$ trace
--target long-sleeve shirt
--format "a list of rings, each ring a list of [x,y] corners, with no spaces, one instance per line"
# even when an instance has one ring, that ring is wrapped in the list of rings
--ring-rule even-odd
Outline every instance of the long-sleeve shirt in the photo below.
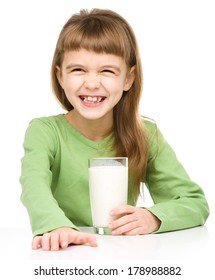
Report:
[[[92,226],[92,221],[88,181],[88,159],[94,157],[114,157],[116,152],[112,149],[114,141],[114,135],[112,133],[99,142],[95,142],[87,138],[76,130],[65,118],[63,114],[55,116],[38,118],[31,121],[26,131],[23,147],[24,147],[24,155],[22,159],[22,172],[20,178],[22,189],[21,200],[27,209],[30,219],[33,235],[43,234],[44,233],[60,227],[71,227],[77,229],[82,226]],[[154,122],[143,120],[146,129],[149,145],[149,154],[147,171],[144,182],[148,188],[155,205],[148,208],[161,222],[161,226],[156,233],[183,229],[193,227],[204,224],[209,214],[209,208],[202,189],[195,183],[191,180],[170,146],[166,141]],[[128,205],[136,205],[136,201],[133,199],[131,182],[129,183],[128,190]]]

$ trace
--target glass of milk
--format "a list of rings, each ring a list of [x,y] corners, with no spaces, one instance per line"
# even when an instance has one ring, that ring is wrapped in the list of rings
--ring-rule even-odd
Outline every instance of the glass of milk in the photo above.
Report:
[[[128,182],[128,157],[113,157],[111,158],[93,158],[89,159],[89,184],[90,198],[93,226],[96,233],[101,234],[112,234],[108,227],[109,222],[113,221],[116,217],[111,217],[109,213],[114,208],[119,206],[123,204],[127,204]]]

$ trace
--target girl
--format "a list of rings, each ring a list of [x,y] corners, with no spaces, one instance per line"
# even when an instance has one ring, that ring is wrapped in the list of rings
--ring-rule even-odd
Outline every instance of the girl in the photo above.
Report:
[[[51,73],[53,90],[63,107],[67,110],[67,114],[35,119],[31,122],[26,132],[24,143],[25,154],[22,160],[22,173],[20,179],[22,186],[22,193],[21,198],[29,213],[34,238],[32,244],[33,249],[40,247],[44,250],[58,250],[66,247],[70,244],[82,244],[86,243],[96,247],[96,240],[94,235],[84,233],[79,231],[78,226],[92,226],[88,184],[88,158],[95,157],[128,156],[129,160],[129,180],[128,205],[120,205],[109,213],[116,219],[108,225],[114,235],[130,235],[154,233],[184,229],[204,224],[209,214],[208,206],[202,190],[198,185],[191,181],[186,172],[154,123],[139,116],[138,109],[142,88],[142,74],[140,57],[135,36],[131,28],[124,18],[112,11],[95,9],[90,12],[83,10],[71,17],[61,31],[54,54]],[[147,186],[155,204],[148,209],[135,206],[139,192],[141,181]]]

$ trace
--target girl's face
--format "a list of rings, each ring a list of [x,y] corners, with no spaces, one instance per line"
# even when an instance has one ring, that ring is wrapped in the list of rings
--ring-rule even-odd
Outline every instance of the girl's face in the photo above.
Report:
[[[74,108],[74,113],[77,113],[86,119],[90,120],[94,120],[109,116],[112,116],[114,106],[119,102],[123,94],[123,91],[127,91],[131,87],[134,80],[134,67],[128,69],[124,60],[120,57],[115,55],[102,53],[100,54],[82,49],[77,51],[70,51],[65,53],[61,68],[57,67],[57,75],[59,82],[65,93],[67,98]]]

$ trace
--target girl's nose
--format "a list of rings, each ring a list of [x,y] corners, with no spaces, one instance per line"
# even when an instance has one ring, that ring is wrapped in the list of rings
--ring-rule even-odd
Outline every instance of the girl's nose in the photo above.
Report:
[[[86,77],[84,85],[85,85],[85,87],[92,90],[92,89],[96,89],[100,87],[100,79],[99,75],[95,74],[88,74]]]

